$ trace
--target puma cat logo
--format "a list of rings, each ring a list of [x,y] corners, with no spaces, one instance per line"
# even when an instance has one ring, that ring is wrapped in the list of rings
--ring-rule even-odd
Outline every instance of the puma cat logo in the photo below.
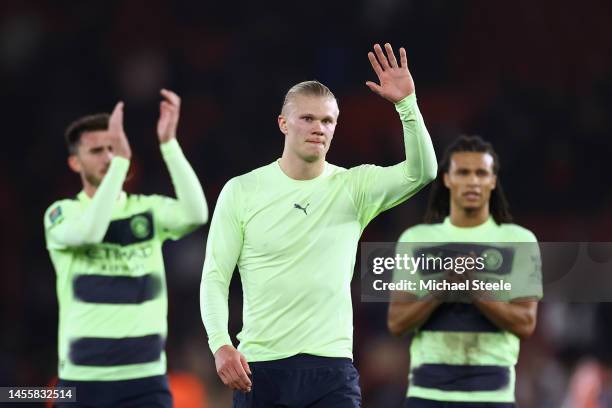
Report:
[[[294,208],[296,209],[300,209],[300,210],[304,211],[305,215],[307,215],[307,209],[310,204],[309,202],[306,206],[307,207],[302,207],[302,206],[296,203],[295,205],[294,203]]]

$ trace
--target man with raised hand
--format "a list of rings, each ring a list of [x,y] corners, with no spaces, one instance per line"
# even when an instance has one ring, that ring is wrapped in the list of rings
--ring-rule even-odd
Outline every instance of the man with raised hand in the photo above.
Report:
[[[167,331],[167,300],[162,245],[166,239],[178,239],[208,221],[208,212],[204,194],[197,177],[184,155],[176,139],[181,99],[171,91],[161,90],[160,114],[157,129],[161,152],[170,174],[177,198],[126,194],[122,189],[130,165],[131,149],[123,129],[123,102],[118,102],[111,115],[99,114],[82,117],[67,127],[66,138],[69,152],[68,165],[81,177],[83,189],[76,197],[55,202],[45,213],[44,222],[47,246],[56,272],[59,307],[59,386],[77,388],[77,405],[68,402],[65,406],[155,406],[172,407],[172,398],[168,387],[164,348]]]
[[[515,408],[515,371],[521,340],[529,337],[535,329],[538,300],[542,295],[539,246],[532,232],[513,223],[499,177],[499,159],[491,144],[478,137],[461,136],[448,148],[441,162],[438,176],[433,185],[424,223],[407,229],[399,239],[398,252],[410,253],[415,256],[446,258],[444,254],[463,259],[481,257],[482,268],[434,271],[411,273],[396,270],[396,280],[400,276],[416,283],[414,291],[394,292],[388,313],[388,327],[393,335],[414,334],[410,349],[410,364],[406,408]],[[430,276],[439,282],[474,283],[481,281],[499,282],[503,279],[512,285],[510,290],[492,292],[479,289],[465,291],[429,291],[418,286]]]
[[[378,214],[399,204],[415,194],[436,176],[436,159],[430,138],[416,103],[413,80],[408,69],[405,50],[401,47],[399,65],[390,44],[385,45],[386,52],[377,44],[368,56],[380,83],[366,82],[369,88],[394,104],[402,122],[406,156],[404,161],[389,167],[366,165],[345,169],[326,162],[325,158],[331,144],[339,113],[335,97],[327,87],[316,81],[302,82],[292,87],[286,95],[277,123],[285,139],[282,157],[267,165],[232,179],[224,186],[217,203],[208,237],[201,289],[201,312],[218,373],[223,383],[234,389],[234,407],[286,406],[359,407],[361,402],[358,374],[352,363],[353,328],[350,286],[359,238],[367,224]],[[228,288],[236,264],[241,276],[244,302],[243,323],[238,350],[233,346],[228,331]]]

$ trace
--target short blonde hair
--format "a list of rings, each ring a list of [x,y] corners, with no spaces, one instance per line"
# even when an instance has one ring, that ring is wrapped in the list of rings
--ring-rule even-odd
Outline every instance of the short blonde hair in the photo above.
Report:
[[[284,112],[287,105],[291,102],[292,98],[296,95],[313,96],[318,97],[331,98],[336,100],[335,96],[328,87],[316,80],[310,80],[301,82],[291,87],[286,94],[284,100],[282,107],[281,112]]]

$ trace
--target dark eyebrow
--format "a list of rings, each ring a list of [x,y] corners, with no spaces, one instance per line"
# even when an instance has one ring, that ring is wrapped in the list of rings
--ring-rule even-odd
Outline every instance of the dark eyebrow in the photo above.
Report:
[[[473,169],[466,167],[456,167],[454,171],[459,172],[465,172],[484,173],[492,173],[492,171],[486,168],[480,167]]]
[[[89,148],[89,152],[92,153],[96,153],[102,151],[107,147],[105,146],[96,146]]]

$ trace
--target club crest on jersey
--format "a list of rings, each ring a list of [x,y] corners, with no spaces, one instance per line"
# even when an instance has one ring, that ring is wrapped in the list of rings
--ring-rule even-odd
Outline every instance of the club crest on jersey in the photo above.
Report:
[[[146,237],[150,232],[150,225],[149,221],[144,215],[138,215],[133,217],[130,221],[130,227],[132,232],[134,236],[141,239]]]
[[[309,203],[305,205],[307,206],[303,207],[299,204],[295,203],[294,206],[295,209],[298,209],[303,211],[306,216],[307,214],[308,216],[307,209],[310,204],[311,203]]]
[[[56,206],[49,214],[49,218],[51,223],[54,224],[59,220],[62,218],[62,211],[61,206]]]
[[[494,248],[489,248],[482,252],[481,256],[485,259],[484,264],[485,262],[486,269],[491,271],[498,270],[502,266],[503,262],[503,257],[502,253],[498,250]]]

